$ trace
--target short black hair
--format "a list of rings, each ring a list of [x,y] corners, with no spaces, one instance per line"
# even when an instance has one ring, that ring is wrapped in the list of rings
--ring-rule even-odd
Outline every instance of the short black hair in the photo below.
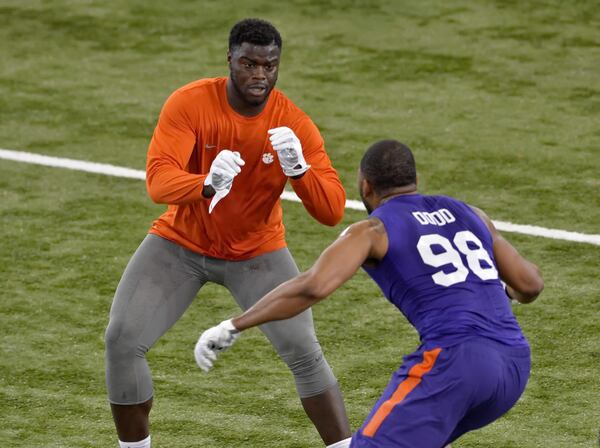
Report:
[[[413,154],[409,147],[402,143],[396,140],[382,140],[376,142],[368,148],[363,157],[360,164],[360,169],[364,177],[371,185],[377,194],[381,194],[395,187],[400,187],[416,183],[416,166]]]
[[[240,21],[234,25],[230,32],[229,39],[229,49],[230,51],[237,47],[241,46],[245,42],[256,45],[267,46],[274,43],[281,51],[282,45],[282,39],[277,29],[270,22],[256,18],[248,18]]]

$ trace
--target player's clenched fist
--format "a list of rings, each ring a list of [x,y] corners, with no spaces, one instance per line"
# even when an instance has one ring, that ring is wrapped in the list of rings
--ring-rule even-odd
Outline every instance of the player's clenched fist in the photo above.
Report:
[[[297,176],[307,171],[311,167],[306,162],[303,155],[301,142],[290,128],[286,127],[280,127],[268,130],[270,142],[277,153],[280,164],[285,175],[289,177]]]
[[[218,325],[203,332],[195,346],[194,353],[196,361],[199,367],[206,372],[208,372],[217,358],[217,353],[230,347],[237,339],[241,334],[235,327],[230,319],[222,322]]]
[[[206,186],[212,186],[216,193],[213,197],[209,206],[209,212],[210,214],[218,202],[228,194],[232,186],[234,177],[241,172],[241,166],[245,165],[244,161],[241,157],[239,152],[235,152],[225,149],[220,151],[212,163],[208,174],[204,182]]]

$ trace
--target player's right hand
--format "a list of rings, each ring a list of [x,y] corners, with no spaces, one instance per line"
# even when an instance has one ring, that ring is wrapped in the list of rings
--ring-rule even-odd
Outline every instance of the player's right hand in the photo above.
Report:
[[[233,182],[235,176],[241,172],[241,166],[245,165],[244,161],[241,157],[239,152],[234,152],[226,149],[219,152],[217,156],[212,163],[208,174],[203,184],[212,186],[215,191],[214,195],[209,206],[209,213],[211,213],[217,203],[227,195],[231,189]]]
[[[208,372],[212,367],[214,362],[217,358],[218,353],[227,349],[235,342],[241,333],[236,329],[230,319],[220,323],[220,324],[207,330],[202,333],[197,342],[194,351],[195,359],[198,365],[203,371]]]

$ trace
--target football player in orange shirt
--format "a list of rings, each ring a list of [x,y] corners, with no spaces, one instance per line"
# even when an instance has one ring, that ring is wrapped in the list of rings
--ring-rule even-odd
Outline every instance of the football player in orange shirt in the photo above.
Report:
[[[198,80],[177,90],[166,100],[148,150],[147,167],[147,190],[154,202],[168,204],[167,211],[154,222],[147,236],[131,259],[117,287],[106,332],[106,376],[109,399],[121,447],[150,448],[149,415],[153,398],[152,377],[144,354],[183,314],[206,281],[226,286],[242,309],[247,309],[266,293],[299,273],[286,246],[280,196],[288,181],[308,212],[322,224],[334,226],[342,219],[345,203],[345,192],[325,150],[323,139],[312,120],[275,87],[278,73],[282,44],[278,31],[268,22],[257,19],[245,19],[236,24],[230,32],[228,58],[230,77]],[[307,311],[294,318],[260,327],[293,374],[302,404],[325,444],[332,444],[351,435],[342,397],[336,379],[323,355],[314,330],[311,311]]]

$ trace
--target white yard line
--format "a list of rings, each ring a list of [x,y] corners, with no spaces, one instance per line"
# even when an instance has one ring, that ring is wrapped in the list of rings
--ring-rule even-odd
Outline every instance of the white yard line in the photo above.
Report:
[[[48,156],[26,152],[0,149],[0,159],[4,159],[26,163],[55,167],[125,178],[144,180],[146,175],[144,171],[121,167],[108,164],[96,163],[78,160]],[[579,233],[557,229],[552,229],[536,226],[516,224],[509,222],[493,221],[498,230],[548,238],[584,243],[596,245],[600,245],[600,235]],[[346,209],[365,211],[361,201],[352,200],[346,200]],[[284,191],[281,197],[285,200],[300,202],[299,198],[294,192]]]
[[[129,178],[145,180],[145,172],[143,171],[120,167],[108,164],[96,163],[71,159],[48,156],[34,153],[10,150],[0,149],[0,158],[20,162],[68,169],[125,178]]]

